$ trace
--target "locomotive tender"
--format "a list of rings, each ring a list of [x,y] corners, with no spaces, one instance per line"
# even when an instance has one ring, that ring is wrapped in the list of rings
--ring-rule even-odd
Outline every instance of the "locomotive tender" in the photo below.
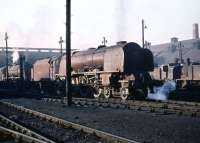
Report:
[[[150,50],[141,48],[138,44],[132,42],[128,43],[124,41],[122,42],[118,42],[116,45],[107,47],[105,46],[100,46],[97,48],[91,48],[85,51],[77,51],[73,53],[71,57],[72,67],[72,84],[76,87],[78,87],[79,94],[92,95],[96,97],[104,96],[106,98],[113,96],[120,96],[123,100],[127,99],[131,95],[135,95],[135,92],[139,90],[143,92],[146,97],[148,85],[150,87],[151,80],[150,76],[148,72],[153,71],[154,67],[153,56],[152,52]],[[39,81],[45,78],[46,79],[60,81],[65,78],[66,72],[66,58],[64,54],[63,56],[50,58],[36,61],[33,65],[32,72],[32,80]],[[64,83],[58,87],[62,87],[64,90]],[[59,91],[57,93],[62,92],[57,88],[55,89]]]

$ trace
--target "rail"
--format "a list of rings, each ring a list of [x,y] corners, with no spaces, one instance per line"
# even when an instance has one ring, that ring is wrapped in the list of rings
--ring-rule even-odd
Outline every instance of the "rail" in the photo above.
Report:
[[[131,140],[118,136],[108,133],[98,130],[81,125],[68,121],[55,117],[36,111],[26,108],[22,106],[15,105],[7,102],[0,102],[1,103],[8,106],[9,107],[14,108],[19,111],[29,114],[34,115],[32,116],[38,117],[45,120],[61,125],[65,127],[70,127],[76,130],[82,131],[89,134],[93,134],[100,138],[104,139],[109,142],[124,143],[138,143],[135,141]]]
[[[6,124],[7,124],[12,127],[18,132],[20,132],[28,136],[30,136],[36,138],[40,140],[45,141],[49,143],[55,143],[55,142],[47,138],[40,135],[33,131],[32,131],[29,129],[25,127],[24,127],[21,125],[9,119],[2,115],[0,115],[0,121],[5,123]]]
[[[29,136],[18,132],[4,127],[0,126],[0,131],[5,133],[5,132],[9,134],[10,136],[14,137],[17,141],[21,142],[34,143],[32,142],[37,143],[44,143],[45,141],[40,140]]]
[[[165,114],[171,114],[184,115],[196,117],[200,117],[200,103],[193,102],[173,101],[149,101],[129,100],[123,100],[115,98],[106,99],[102,98],[92,99],[94,98],[73,98],[72,101],[75,104],[79,106],[98,106],[110,108],[117,108],[135,110],[146,111],[153,112],[157,112]],[[65,103],[66,100],[67,102],[67,98],[62,99],[44,98],[43,99],[43,100],[49,102],[49,101],[56,102]]]

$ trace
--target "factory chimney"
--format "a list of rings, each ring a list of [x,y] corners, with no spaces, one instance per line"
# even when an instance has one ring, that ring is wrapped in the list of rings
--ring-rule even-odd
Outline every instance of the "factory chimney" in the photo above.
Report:
[[[193,39],[199,39],[199,33],[198,24],[196,23],[194,24],[193,25]]]

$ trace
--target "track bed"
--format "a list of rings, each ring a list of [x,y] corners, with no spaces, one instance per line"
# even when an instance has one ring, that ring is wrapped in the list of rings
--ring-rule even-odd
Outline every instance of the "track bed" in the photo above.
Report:
[[[186,143],[190,142],[191,143],[198,143],[199,141],[200,123],[200,119],[196,117],[186,116],[180,116],[172,114],[163,114],[154,112],[144,111],[139,111],[124,109],[117,109],[98,107],[81,107],[73,106],[69,108],[65,105],[61,103],[45,102],[41,100],[27,99],[4,99],[4,101],[9,101],[16,104],[25,106],[26,107],[45,113],[55,116],[87,126],[93,128],[97,129],[130,139],[142,142],[169,143],[168,142]]]

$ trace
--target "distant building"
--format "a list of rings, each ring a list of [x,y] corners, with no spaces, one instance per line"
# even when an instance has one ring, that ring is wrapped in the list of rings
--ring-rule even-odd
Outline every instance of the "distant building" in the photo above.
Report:
[[[153,52],[154,56],[154,58],[155,64],[159,65],[163,64],[172,63],[178,58],[180,58],[179,53],[180,55],[180,48],[179,50],[178,44],[170,43],[171,42],[163,44],[155,45],[151,46],[151,51]],[[177,43],[181,42],[182,47],[182,58],[185,62],[187,58],[189,58],[194,62],[200,62],[200,39],[190,39],[188,40],[180,41]]]
[[[154,61],[156,65],[171,63],[175,62],[175,60],[177,60],[181,61],[181,57],[183,61],[182,62],[187,60],[189,57],[192,62],[200,62],[200,41],[199,37],[198,24],[193,24],[193,39],[183,40],[184,41],[179,41],[177,37],[175,37],[171,38],[171,42],[157,45],[152,45],[151,48],[152,53],[153,51],[154,57]]]
[[[196,23],[194,24],[193,25],[193,39],[199,39],[199,31],[198,24]]]
[[[60,55],[59,50],[59,49],[42,48],[25,48],[21,47],[19,48],[15,47],[17,49],[19,49],[19,54],[21,54],[25,56],[25,59],[27,63],[31,64],[35,62],[36,60],[45,58],[49,57],[56,56]],[[5,47],[0,47],[0,67],[5,66],[6,62],[5,51]],[[9,64],[12,64],[12,57],[13,51],[10,50],[15,48],[13,47],[10,47],[8,51],[8,60]],[[45,50],[46,49],[48,50]]]

